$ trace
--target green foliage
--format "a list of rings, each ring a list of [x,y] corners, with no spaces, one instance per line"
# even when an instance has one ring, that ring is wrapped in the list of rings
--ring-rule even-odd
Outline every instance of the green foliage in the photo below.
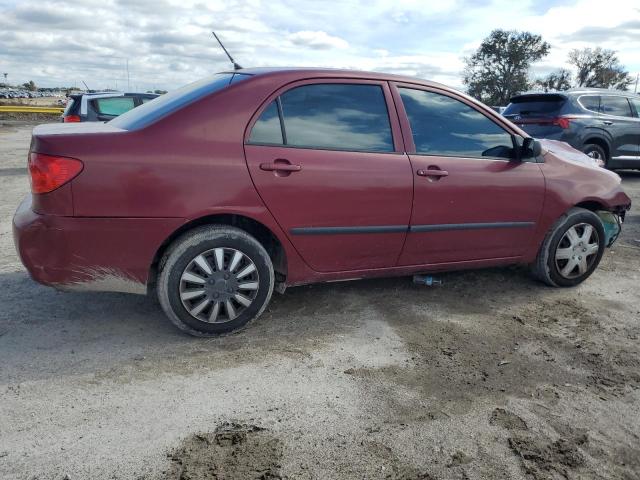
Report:
[[[558,91],[567,90],[572,87],[572,75],[570,71],[566,69],[559,69],[558,71],[550,73],[546,78],[536,80],[535,86],[546,92],[549,91]]]
[[[506,105],[512,96],[526,90],[531,87],[528,77],[528,71],[531,64],[547,55],[551,46],[543,40],[541,36],[526,32],[498,30],[493,31],[482,43],[476,52],[470,57],[465,59],[466,66],[463,81],[468,88],[469,94],[490,105]]]
[[[37,87],[33,80],[31,80],[28,82],[23,84],[23,87],[29,91],[36,91],[37,89]]]
[[[633,82],[633,79],[620,63],[614,50],[604,49],[598,47],[594,49],[586,48],[580,50],[576,49],[571,51],[568,58],[568,62],[577,68],[577,76],[576,78],[577,86],[582,87],[614,88],[621,90],[626,90],[629,85]]]

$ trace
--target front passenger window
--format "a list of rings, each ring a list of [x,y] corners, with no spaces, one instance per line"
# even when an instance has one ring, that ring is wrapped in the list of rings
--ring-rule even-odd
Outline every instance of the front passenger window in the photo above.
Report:
[[[400,94],[410,123],[417,154],[476,158],[481,157],[513,158],[513,138],[508,132],[484,115],[468,105],[451,97],[432,92],[407,88],[399,88]]]

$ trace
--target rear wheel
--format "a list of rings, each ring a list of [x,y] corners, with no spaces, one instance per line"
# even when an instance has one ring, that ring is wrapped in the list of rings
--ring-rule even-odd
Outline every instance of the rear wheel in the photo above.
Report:
[[[263,246],[254,238],[242,230],[225,226],[207,226],[192,231],[177,240],[170,250],[159,276],[158,287],[158,296],[163,309],[171,321],[180,329],[194,336],[214,336],[240,329],[263,312],[270,300],[274,284],[274,274],[271,260]]]
[[[535,276],[549,285],[554,286],[565,287],[577,285],[587,279],[598,266],[604,252],[605,245],[604,241],[605,235],[602,223],[598,216],[588,210],[580,208],[573,208],[562,216],[549,232],[542,245],[532,271]]]
[[[607,156],[605,151],[603,147],[597,144],[588,144],[583,147],[583,152],[587,155],[592,158],[602,166],[606,166],[608,162]]]

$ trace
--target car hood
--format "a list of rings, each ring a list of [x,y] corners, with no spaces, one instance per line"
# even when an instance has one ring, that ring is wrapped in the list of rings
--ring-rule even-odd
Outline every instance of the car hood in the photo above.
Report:
[[[543,149],[553,154],[557,157],[563,160],[589,166],[591,167],[598,168],[603,166],[594,159],[569,145],[568,143],[556,140],[544,139],[537,139],[540,143]]]

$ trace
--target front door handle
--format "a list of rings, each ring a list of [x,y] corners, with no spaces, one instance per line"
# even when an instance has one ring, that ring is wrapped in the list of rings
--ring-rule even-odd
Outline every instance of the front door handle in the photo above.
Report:
[[[419,176],[428,177],[445,177],[449,175],[448,171],[438,169],[438,168],[429,167],[428,169],[421,169],[417,171],[417,175]]]

